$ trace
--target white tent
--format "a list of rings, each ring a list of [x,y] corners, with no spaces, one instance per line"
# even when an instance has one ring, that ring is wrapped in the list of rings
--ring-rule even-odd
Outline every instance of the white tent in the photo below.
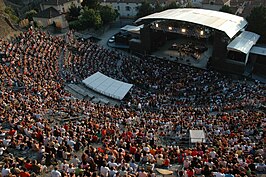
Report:
[[[189,130],[189,139],[190,143],[205,142],[206,142],[206,138],[205,134],[203,130]]]
[[[248,54],[251,48],[255,45],[258,40],[260,36],[260,35],[257,34],[252,32],[246,31],[244,31],[232,41],[228,44],[227,49],[230,50],[231,50],[244,53],[244,54]]]
[[[123,27],[122,26],[121,30],[130,32],[135,33],[140,33],[140,29],[143,28],[144,25],[136,26],[131,25],[127,25]]]
[[[124,97],[126,95],[133,85],[113,79],[99,72],[96,73],[90,76],[82,81],[85,85],[95,91],[107,96],[120,100],[122,100]]]

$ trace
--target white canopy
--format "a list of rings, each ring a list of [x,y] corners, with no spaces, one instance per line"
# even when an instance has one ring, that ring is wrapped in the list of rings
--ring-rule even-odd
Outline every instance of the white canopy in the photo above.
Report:
[[[99,72],[96,73],[90,76],[82,81],[85,85],[95,91],[107,96],[120,100],[122,100],[124,97],[128,92],[133,85],[131,84],[125,83],[111,78]]]
[[[203,130],[189,130],[190,136],[190,143],[205,142],[206,142],[205,134]]]
[[[250,53],[261,55],[266,56],[266,47],[263,47],[253,46],[250,51]]]
[[[244,54],[248,54],[251,48],[255,45],[258,40],[260,36],[260,35],[257,34],[252,32],[247,31],[243,31],[243,32],[232,41],[231,41],[227,47],[228,50],[231,50],[239,52],[243,52]]]
[[[143,28],[144,25],[136,26],[131,25],[127,25],[123,27],[122,26],[121,30],[128,31],[134,33],[139,33],[140,29]]]
[[[219,30],[224,32],[231,38],[247,25],[247,21],[242,17],[235,15],[218,11],[208,10],[204,9],[184,8],[180,8],[176,9],[171,9],[156,13],[140,18],[135,22],[137,23],[144,20],[160,20],[164,19],[169,20],[173,20],[189,22],[206,26],[214,29]]]

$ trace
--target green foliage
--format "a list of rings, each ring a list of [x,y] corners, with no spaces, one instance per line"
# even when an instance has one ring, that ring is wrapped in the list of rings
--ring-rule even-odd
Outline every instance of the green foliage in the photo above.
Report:
[[[163,10],[179,8],[180,6],[175,3],[177,2],[173,2],[165,6],[163,6],[158,2],[156,2],[154,8],[149,1],[146,0],[141,4],[142,5],[138,7],[138,12],[136,16],[138,18],[151,14],[155,12],[159,12]]]
[[[118,11],[114,9],[110,6],[100,6],[100,8],[99,9],[101,18],[104,25],[109,23],[115,21],[116,19],[119,15]]]
[[[79,19],[83,26],[85,26],[85,28],[93,28],[97,29],[102,25],[102,21],[99,11],[85,7],[82,13],[81,12],[81,17]]]
[[[8,6],[7,6],[4,11],[5,11],[6,14],[15,14],[15,13],[14,9]]]
[[[19,19],[16,15],[15,11],[10,7],[6,7],[4,11],[10,18],[13,22],[18,23],[19,21]]]
[[[80,10],[81,12],[81,7],[78,7],[74,5],[72,5],[69,9],[69,11],[67,15],[67,20],[70,21],[78,20],[78,17],[81,15]]]
[[[88,8],[97,9],[98,9],[100,4],[99,0],[82,0],[84,1],[80,4],[84,7],[87,6]]]
[[[34,16],[38,13],[37,12],[36,10],[31,10],[25,13],[25,17],[30,21],[32,21]]]
[[[100,5],[98,0],[84,0],[82,4],[83,7],[82,10],[78,7],[72,6],[68,15],[69,25],[70,29],[83,30],[90,28],[98,29],[103,25],[105,25],[115,20],[119,16],[118,11],[114,9],[110,6],[104,6]]]
[[[230,7],[231,6],[225,5],[223,5],[219,11],[227,13],[234,14]]]
[[[164,10],[163,6],[161,5],[159,1],[156,1],[154,9],[155,12],[159,12],[163,10]]]
[[[147,0],[145,0],[138,8],[138,12],[136,16],[138,17],[136,18],[139,18],[150,14],[154,12],[154,10],[155,10]]]
[[[247,17],[248,25],[247,31],[248,30],[254,32],[260,35],[261,35],[260,42],[266,43],[266,7],[260,6],[252,9],[250,16]]]
[[[190,1],[192,0],[188,1],[185,7],[188,8],[193,8],[193,3]]]
[[[76,20],[74,21],[69,22],[69,28],[71,29],[80,30],[84,30],[85,29],[84,26],[83,27],[80,21],[81,20]]]
[[[175,2],[171,2],[170,4],[164,7],[164,10],[171,9],[175,9],[181,7]]]

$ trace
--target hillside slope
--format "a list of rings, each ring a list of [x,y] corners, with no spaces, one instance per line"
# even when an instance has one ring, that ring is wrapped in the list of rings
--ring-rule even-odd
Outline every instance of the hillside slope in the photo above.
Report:
[[[11,35],[15,32],[16,32],[7,22],[3,16],[4,14],[5,5],[3,0],[0,0],[0,38],[5,38],[10,35]]]
[[[0,11],[4,9],[5,5],[3,1],[4,0],[0,0]]]

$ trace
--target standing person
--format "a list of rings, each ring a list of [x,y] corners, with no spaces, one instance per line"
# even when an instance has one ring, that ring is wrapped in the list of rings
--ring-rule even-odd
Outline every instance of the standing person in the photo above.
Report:
[[[2,169],[1,174],[2,172],[2,177],[9,176],[7,175],[11,174],[11,171],[8,164],[4,165],[4,167]]]
[[[100,172],[101,176],[106,177],[108,177],[110,170],[105,163],[104,165],[100,167]]]
[[[55,167],[54,170],[51,171],[51,177],[61,177],[62,176],[60,170],[59,172],[57,167]]]

